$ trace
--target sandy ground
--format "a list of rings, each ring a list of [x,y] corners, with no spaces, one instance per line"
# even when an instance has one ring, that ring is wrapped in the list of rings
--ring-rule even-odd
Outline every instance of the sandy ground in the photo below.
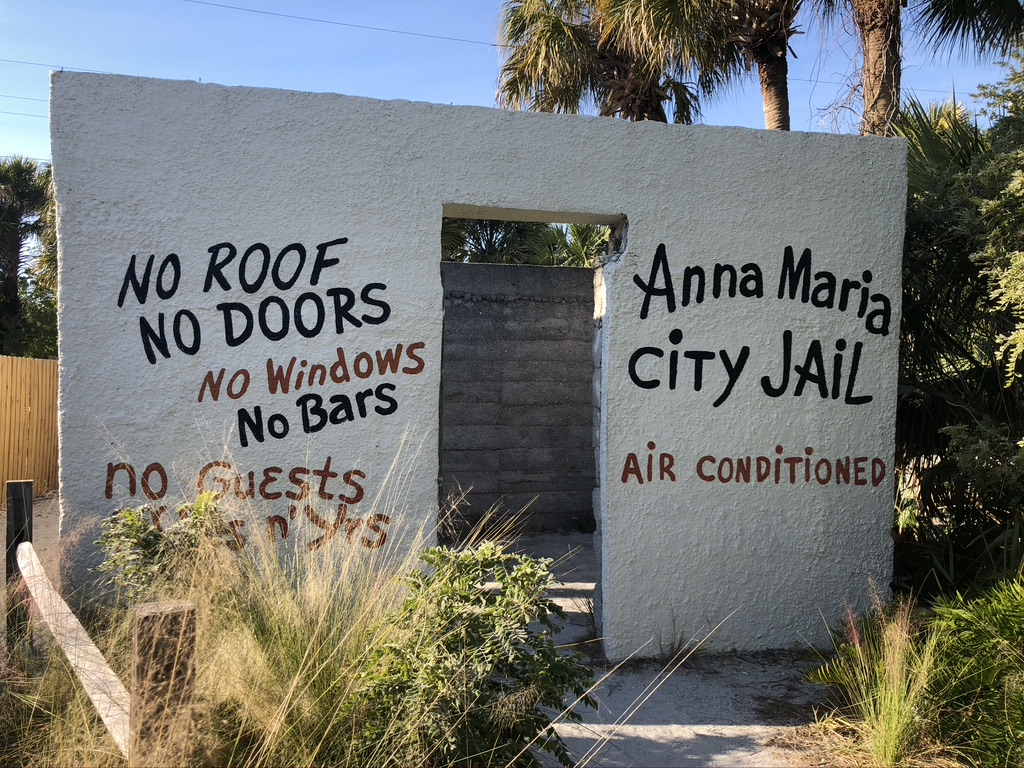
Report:
[[[824,690],[803,681],[802,673],[818,661],[818,654],[788,651],[751,654],[695,654],[666,679],[662,664],[647,662],[629,664],[614,671],[595,661],[595,677],[609,676],[596,690],[600,711],[583,710],[584,723],[557,726],[581,766],[720,766],[753,767],[796,766],[802,764],[801,754],[785,749],[795,727],[813,722],[815,708],[822,705]],[[589,535],[523,535],[515,548],[526,553],[555,559],[554,571],[561,582],[554,595],[567,614],[566,626],[558,639],[586,650],[595,633],[590,605],[599,568]]]
[[[597,679],[607,676],[594,693],[600,704],[599,711],[583,710],[583,724],[562,723],[557,728],[581,766],[734,766],[738,768],[800,766],[800,754],[785,749],[794,727],[813,722],[815,707],[822,703],[823,691],[802,681],[802,673],[817,661],[815,653],[773,652],[754,654],[695,654],[667,678],[660,663],[631,663],[613,671],[601,663],[592,610],[593,591],[599,570],[589,534],[553,535],[521,536],[514,548],[530,554],[555,559],[554,570],[560,582],[553,596],[568,614],[559,641],[576,645],[592,658]],[[34,501],[33,542],[47,571],[56,582],[58,574],[58,500],[55,496]],[[552,757],[545,764],[558,765]]]

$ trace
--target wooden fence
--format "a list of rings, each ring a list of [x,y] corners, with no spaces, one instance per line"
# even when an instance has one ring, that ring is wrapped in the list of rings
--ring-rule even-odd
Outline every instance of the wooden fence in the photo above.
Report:
[[[7,481],[32,479],[36,494],[45,495],[56,489],[58,444],[57,420],[58,364],[56,360],[48,360],[0,356],[0,489]]]

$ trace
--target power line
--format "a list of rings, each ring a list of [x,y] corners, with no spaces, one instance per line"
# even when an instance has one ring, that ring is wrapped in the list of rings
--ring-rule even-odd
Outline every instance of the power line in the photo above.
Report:
[[[509,46],[477,40],[424,33],[338,21],[334,20],[302,16],[213,2],[209,0],[180,0],[183,2],[210,7],[214,7],[262,15],[312,22],[385,33],[419,37],[438,40],[486,46],[492,48],[505,48]],[[804,82],[819,85],[846,86],[845,82],[817,80],[789,77],[790,81]],[[917,88],[911,90],[917,92],[941,93],[946,94],[949,90]]]
[[[91,73],[104,74],[111,74],[111,73],[98,70],[44,63],[0,58],[0,62],[24,65],[33,66],[41,66],[56,70],[68,70]]]
[[[38,102],[48,102],[48,99],[37,98],[20,96],[5,94],[0,94],[0,98],[5,98],[23,100],[33,101]]]
[[[389,33],[421,37],[446,41],[483,45],[497,48],[502,46],[486,42],[384,28],[299,16],[210,2],[206,0],[181,0],[183,2],[267,15]],[[44,67],[55,70],[65,70],[99,74],[112,74],[105,71],[22,60],[0,58],[0,62],[23,65]],[[791,77],[790,82],[802,82],[816,85],[849,86],[846,82]],[[951,89],[938,89],[916,88],[905,86],[903,90],[914,93],[925,93],[950,94]],[[48,115],[41,115],[0,110],[0,114],[48,119]],[[48,103],[47,99],[0,94],[0,98],[7,98]]]
[[[418,37],[446,41],[486,46],[493,48],[502,47],[497,44],[483,41],[395,29],[364,25],[327,19],[316,18],[250,8],[200,0],[181,0],[189,3],[263,15],[332,25],[364,30]]]
[[[40,118],[45,119],[49,119],[49,115],[41,115],[29,113],[24,113],[8,111],[0,111],[0,114],[8,115],[23,116]]]
[[[233,6],[201,0],[180,0],[183,2],[288,18],[396,34],[488,46],[496,48],[505,47],[496,44],[479,41],[376,27],[285,14]],[[0,63],[8,63],[32,66],[40,66],[55,70],[63,70],[102,74],[112,74],[111,72],[77,67],[20,60],[0,58]],[[818,85],[849,86],[846,82],[791,77],[789,82],[803,82]],[[916,88],[904,86],[905,91],[948,94],[950,89],[936,89]],[[37,101],[47,101],[46,99],[12,96],[2,96],[8,98],[16,98]]]

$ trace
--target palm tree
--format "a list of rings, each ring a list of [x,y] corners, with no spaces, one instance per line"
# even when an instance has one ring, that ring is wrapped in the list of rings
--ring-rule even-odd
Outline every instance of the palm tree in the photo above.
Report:
[[[1003,329],[997,325],[1003,319],[990,311],[988,299],[989,285],[975,256],[983,246],[984,230],[975,211],[978,190],[971,170],[990,152],[987,138],[968,115],[951,105],[926,107],[911,99],[895,122],[895,130],[908,141],[908,207],[903,262],[903,307],[901,325],[900,393],[897,417],[897,446],[900,463],[906,465],[939,454],[944,437],[938,430],[971,414],[997,413],[1005,400],[998,374],[996,338]]]
[[[903,587],[927,594],[937,587],[962,589],[987,565],[997,568],[1003,557],[988,558],[1005,544],[1018,542],[1019,502],[1008,495],[1016,482],[1007,471],[1018,459],[1017,439],[1024,427],[1024,389],[1010,385],[1024,370],[1014,339],[1024,303],[1024,281],[1017,257],[1024,246],[1024,185],[1020,184],[1024,143],[1020,105],[1024,103],[1023,79],[1017,70],[1001,85],[980,88],[988,101],[987,113],[1008,108],[988,131],[981,131],[974,117],[955,104],[924,106],[911,99],[905,102],[895,122],[896,133],[908,141],[908,203],[903,265],[903,302],[896,428],[897,462],[915,477],[916,526],[900,531],[895,558]],[[1003,474],[986,478],[984,467]]]
[[[502,264],[540,264],[549,259],[555,244],[554,230],[548,224],[540,222],[521,222],[511,221],[443,218],[442,223],[442,261],[469,263]]]
[[[552,265],[572,267],[592,267],[599,264],[608,251],[611,228],[607,226],[590,224],[572,224],[568,225],[553,225],[555,240],[552,252]]]
[[[19,275],[26,256],[25,247],[30,237],[43,234],[44,224],[41,215],[51,201],[51,187],[48,168],[41,169],[35,161],[19,157],[12,157],[0,162],[0,354],[10,355],[18,353],[20,333],[23,322],[21,300],[19,292]]]
[[[551,224],[540,222],[525,222],[444,218],[442,222],[442,261],[465,263],[512,264],[565,267],[593,267],[607,253],[611,230],[608,226],[580,224]]]
[[[699,114],[700,99],[715,92],[739,74],[756,68],[761,84],[767,129],[789,130],[788,65],[789,39],[798,32],[794,24],[801,0],[512,0],[504,6],[501,29],[508,54],[502,69],[499,101],[503,106],[549,111],[577,111],[582,103],[593,102],[601,115],[618,115],[630,119],[665,119],[663,104],[672,103],[677,122],[689,123]]]
[[[498,103],[506,108],[575,113],[591,103],[602,116],[619,116],[625,119],[668,121],[670,114],[676,123],[691,123],[700,114],[700,100],[741,71],[740,59],[726,46],[718,46],[705,17],[694,17],[691,37],[661,48],[653,56],[643,52],[624,36],[610,34],[606,0],[508,0],[502,8],[501,41],[507,54],[499,78]],[[697,39],[708,41],[709,45],[690,45]]]
[[[762,91],[766,129],[789,130],[788,65],[789,39],[798,32],[795,21],[801,0],[599,0],[598,6],[604,19],[606,36],[616,44],[637,51],[641,57],[651,60],[687,59],[702,72],[712,76],[721,69],[731,72],[731,67],[742,60],[747,73],[756,67]]]
[[[861,133],[867,135],[894,135],[896,118],[899,110],[901,85],[903,8],[908,7],[910,23],[936,51],[952,47],[981,56],[1006,53],[1024,40],[1024,4],[1019,0],[920,0],[908,4],[908,0],[814,0],[817,9],[827,20],[843,10],[851,12],[860,37],[863,58],[862,83],[864,102]]]
[[[40,250],[33,267],[33,276],[37,284],[44,289],[54,294],[56,293],[58,264],[57,255],[57,205],[51,165],[45,165],[41,171],[40,180],[47,190],[47,200],[39,215],[39,238]]]
[[[788,40],[799,32],[794,22],[800,6],[800,0],[749,0],[728,3],[732,26],[731,33],[727,40],[739,46],[750,70],[752,64],[756,65],[762,93],[766,129],[790,130],[790,119],[788,89],[788,54],[791,50]]]

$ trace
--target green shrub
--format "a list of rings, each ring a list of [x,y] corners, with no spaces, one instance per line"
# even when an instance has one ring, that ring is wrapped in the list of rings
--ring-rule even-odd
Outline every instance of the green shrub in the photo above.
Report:
[[[930,597],[946,594],[979,592],[989,585],[1002,579],[1015,578],[1024,566],[1024,453],[1010,426],[985,419],[976,424],[948,427],[942,430],[949,439],[948,458],[921,473],[921,499],[904,500],[899,509],[900,544],[898,549],[904,568],[912,574],[911,581],[915,594]]]
[[[395,746],[387,752],[389,765],[447,765],[474,766],[539,764],[529,750],[533,744],[553,754],[566,766],[573,762],[552,725],[552,715],[563,711],[567,692],[589,706],[597,706],[587,694],[593,677],[581,654],[560,654],[552,638],[557,629],[552,617],[563,615],[559,607],[544,595],[553,582],[548,561],[505,553],[499,545],[487,543],[469,551],[429,548],[420,558],[428,565],[408,579],[412,592],[393,621],[400,639],[376,650],[369,663],[356,714],[359,724],[359,743],[368,756],[382,740]],[[570,706],[565,716],[577,723],[581,718]]]
[[[595,705],[587,694],[593,677],[581,654],[561,652],[553,640],[560,608],[545,595],[553,583],[548,561],[507,553],[495,543],[459,551],[444,548],[366,551],[331,543],[313,553],[298,549],[285,555],[267,537],[252,537],[244,557],[233,551],[214,497],[204,497],[178,511],[181,519],[161,530],[152,525],[148,508],[123,510],[105,523],[101,543],[107,556],[101,568],[131,601],[161,598],[188,599],[197,605],[198,629],[195,721],[207,723],[194,740],[198,762],[222,765],[453,766],[538,765],[533,749],[546,750],[566,765],[573,763],[552,725],[558,718],[581,719],[567,704]],[[122,646],[128,634],[110,632]]]
[[[149,506],[119,510],[111,517],[103,521],[101,535],[97,543],[103,550],[105,559],[95,571],[110,574],[110,580],[129,603],[135,602],[151,591],[158,578],[180,572],[188,573],[202,542],[214,535],[222,535],[225,531],[222,514],[216,504],[216,495],[209,493],[200,495],[194,503],[183,505],[177,509],[177,520],[165,528],[154,526],[152,511]]]
[[[927,615],[915,617],[911,602],[904,599],[864,617],[851,617],[846,628],[846,641],[838,647],[836,657],[808,676],[811,681],[831,686],[841,699],[840,708],[831,718],[854,735],[852,751],[867,756],[873,766],[899,766],[912,764],[915,757],[927,765],[952,756],[971,765],[993,768],[1024,765],[1024,580],[1014,579],[993,585],[974,599],[957,596],[940,600]]]
[[[933,696],[939,703],[939,734],[943,741],[957,745],[973,764],[995,768],[1024,765],[1024,582],[1018,579],[995,585],[978,598],[969,600],[959,596],[941,601],[935,608],[934,631],[938,639],[938,651],[944,663],[932,684]]]

